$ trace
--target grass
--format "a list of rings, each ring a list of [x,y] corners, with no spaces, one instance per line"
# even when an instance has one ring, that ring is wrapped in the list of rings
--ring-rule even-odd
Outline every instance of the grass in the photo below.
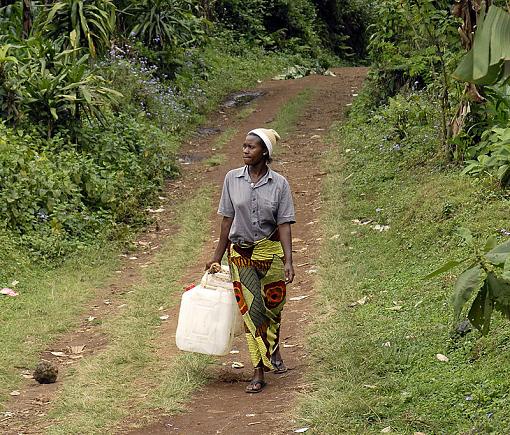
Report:
[[[435,136],[433,126],[411,122],[415,127],[404,126],[409,134],[396,148],[394,138],[395,124],[379,112],[368,121],[356,118],[343,127],[335,126],[330,135],[338,145],[326,158],[323,166],[329,173],[325,186],[322,222],[325,241],[320,259],[319,296],[315,323],[310,330],[309,351],[312,356],[311,393],[301,400],[299,411],[303,425],[308,425],[318,434],[359,433],[378,433],[390,426],[393,433],[507,433],[510,424],[508,391],[510,387],[510,324],[497,314],[491,333],[486,338],[474,331],[462,337],[452,335],[453,312],[450,297],[456,272],[426,283],[421,278],[448,259],[460,257],[465,249],[455,231],[461,226],[470,228],[481,240],[503,228],[508,228],[508,199],[496,187],[460,175],[457,168],[445,170],[434,164]],[[380,232],[372,228],[375,223],[389,225],[389,230]],[[356,219],[372,219],[372,224],[358,225]],[[447,355],[449,362],[441,362],[436,357],[437,353]],[[366,296],[366,304],[349,306]]]
[[[238,120],[242,120],[245,119],[253,113],[257,108],[256,103],[252,102],[251,104],[245,107],[241,110],[240,110],[236,116],[237,121]]]
[[[223,149],[224,145],[231,141],[238,131],[237,129],[232,127],[229,127],[224,131],[216,138],[215,139],[212,146],[215,150],[219,150]]]
[[[208,219],[212,205],[209,191],[201,190],[192,198],[180,205],[176,218],[180,226],[179,232],[165,243],[142,281],[129,290],[121,303],[128,304],[123,312],[112,318],[106,318],[99,327],[108,337],[110,345],[97,356],[85,359],[65,380],[64,387],[49,417],[59,422],[51,426],[49,433],[59,434],[78,433],[105,433],[137,409],[153,410],[158,409],[169,413],[183,408],[182,404],[189,396],[190,392],[207,379],[207,367],[212,359],[199,355],[179,354],[174,358],[162,358],[157,351],[157,341],[159,337],[160,315],[177,303],[181,290],[180,278],[200,252],[209,230]]]
[[[205,160],[205,164],[210,167],[213,167],[221,165],[225,160],[225,155],[223,154],[214,154],[214,155]]]
[[[117,246],[102,247],[101,255],[97,255],[97,247],[81,252],[80,256],[69,259],[65,265],[54,269],[31,265],[28,260],[19,267],[18,272],[11,275],[19,281],[15,288],[20,296],[14,298],[0,297],[0,322],[1,326],[0,343],[0,409],[4,408],[9,392],[19,387],[22,380],[21,370],[33,368],[39,357],[40,352],[61,333],[78,326],[83,305],[94,296],[96,287],[105,283],[113,272],[118,263]]]
[[[271,128],[277,131],[280,135],[283,138],[291,133],[295,127],[297,121],[302,113],[303,109],[311,99],[314,91],[310,88],[306,88],[284,104],[273,121],[270,124],[268,128]]]
[[[232,140],[238,130],[232,127],[229,127],[219,135],[214,141],[211,148],[215,151],[219,151],[223,149],[224,145]],[[205,160],[205,164],[210,167],[218,166],[225,162],[226,158],[224,154],[220,153],[216,153],[212,155],[212,156]]]

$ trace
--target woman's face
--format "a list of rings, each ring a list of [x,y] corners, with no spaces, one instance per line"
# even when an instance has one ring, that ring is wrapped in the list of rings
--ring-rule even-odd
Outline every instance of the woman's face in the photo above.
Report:
[[[243,147],[243,159],[245,164],[253,166],[257,164],[265,158],[264,153],[266,151],[265,146],[262,145],[260,139],[256,136],[252,135],[248,135],[245,140]]]

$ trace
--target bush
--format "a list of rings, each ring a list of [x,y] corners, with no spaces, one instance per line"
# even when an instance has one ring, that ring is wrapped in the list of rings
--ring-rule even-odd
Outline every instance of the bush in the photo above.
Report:
[[[71,143],[62,135],[49,139],[42,139],[35,133],[16,131],[0,125],[0,214],[4,229],[18,234],[23,245],[32,253],[49,259],[59,257],[75,250],[81,246],[108,238],[114,228],[120,225],[133,225],[140,219],[144,204],[148,205],[160,189],[164,177],[175,173],[173,157],[163,134],[154,127],[148,127],[125,115],[111,116],[107,125],[91,125],[84,127],[78,144]]]

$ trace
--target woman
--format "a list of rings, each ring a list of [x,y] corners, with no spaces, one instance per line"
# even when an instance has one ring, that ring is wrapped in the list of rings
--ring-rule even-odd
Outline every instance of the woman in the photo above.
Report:
[[[272,370],[280,374],[287,370],[280,354],[279,337],[281,314],[285,301],[286,285],[294,280],[292,249],[291,224],[295,222],[294,208],[289,185],[285,178],[268,167],[272,160],[273,149],[279,137],[275,130],[258,128],[249,132],[243,145],[243,159],[246,166],[230,171],[225,178],[218,213],[223,216],[220,232],[220,238],[212,259],[206,266],[211,272],[220,263],[224,253],[228,248],[228,258],[236,299],[244,321],[249,353],[254,367],[253,379],[245,390],[249,393],[258,393],[265,387],[264,372]]]

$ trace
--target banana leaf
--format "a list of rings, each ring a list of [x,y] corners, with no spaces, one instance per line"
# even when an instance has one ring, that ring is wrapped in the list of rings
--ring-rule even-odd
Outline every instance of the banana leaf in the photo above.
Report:
[[[510,76],[510,14],[503,9],[492,5],[485,16],[482,12],[479,18],[472,48],[464,57],[459,64],[453,75],[457,80],[483,85],[489,85],[504,81]]]

